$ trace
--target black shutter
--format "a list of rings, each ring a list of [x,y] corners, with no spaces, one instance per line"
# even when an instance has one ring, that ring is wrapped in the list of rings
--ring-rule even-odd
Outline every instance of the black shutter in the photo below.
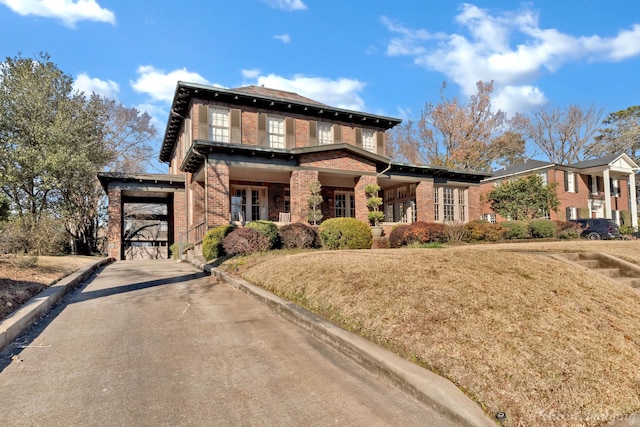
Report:
[[[208,105],[199,104],[198,107],[198,114],[199,118],[198,123],[198,139],[203,140],[210,140],[208,121]]]
[[[317,122],[315,121],[309,121],[309,146],[316,146],[318,145],[317,132]]]

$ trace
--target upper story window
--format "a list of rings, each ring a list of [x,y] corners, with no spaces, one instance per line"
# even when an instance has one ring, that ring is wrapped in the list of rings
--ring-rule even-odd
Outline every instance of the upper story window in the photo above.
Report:
[[[318,145],[333,144],[333,133],[331,124],[327,123],[318,122],[317,127],[317,131]]]
[[[209,139],[216,142],[229,143],[230,141],[229,134],[230,136],[229,127],[229,109],[215,108],[209,108],[210,119],[209,120]]]
[[[362,132],[362,147],[366,150],[372,152],[376,152],[376,147],[375,132],[371,130],[363,129]]]
[[[285,120],[281,117],[277,117],[269,116],[267,119],[267,126],[268,146],[272,148],[286,148],[285,141]]]
[[[577,190],[576,173],[567,171],[565,171],[565,191],[570,192],[574,193],[578,191]]]
[[[547,172],[541,172],[543,173],[539,173],[538,175],[542,180],[543,185],[547,185],[548,183],[548,179]]]

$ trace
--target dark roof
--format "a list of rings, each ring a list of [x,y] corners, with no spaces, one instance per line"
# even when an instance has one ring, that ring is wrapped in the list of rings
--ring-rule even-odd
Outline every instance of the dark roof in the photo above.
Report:
[[[619,158],[622,154],[616,154],[589,160],[580,161],[573,164],[569,165],[569,167],[578,169],[582,169],[601,166],[605,166],[611,163],[615,160]]]
[[[494,171],[489,179],[502,177],[512,175],[514,175],[534,170],[542,169],[542,168],[554,166],[555,164],[551,162],[545,161],[541,161],[533,159],[529,159],[525,161],[525,162],[509,166],[503,169],[496,171]]]
[[[129,182],[152,183],[166,183],[164,184],[184,183],[185,179],[184,175],[157,174],[145,173],[132,174],[113,172],[102,172],[97,174],[99,180],[104,190],[107,191],[109,182]]]
[[[206,85],[182,82],[178,82],[176,88],[172,105],[159,156],[161,162],[169,162],[172,151],[178,137],[184,119],[188,113],[193,98],[227,103],[233,105],[242,106],[280,112],[284,114],[298,114],[316,118],[320,120],[334,120],[361,126],[365,125],[387,130],[401,123],[401,119],[338,108],[327,106],[323,104],[290,92],[254,86],[250,86],[233,89],[228,89]]]

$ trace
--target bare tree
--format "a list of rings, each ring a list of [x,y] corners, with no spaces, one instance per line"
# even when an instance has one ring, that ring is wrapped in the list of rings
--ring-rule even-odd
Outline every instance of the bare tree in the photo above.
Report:
[[[577,105],[571,105],[563,109],[540,110],[533,113],[531,117],[523,126],[525,136],[553,163],[564,164],[570,164],[591,157],[592,153],[589,149],[600,126],[603,111],[592,105],[587,110]]]
[[[428,103],[422,112],[420,120],[416,123],[410,120],[395,129],[390,138],[389,153],[397,160],[413,163],[447,167],[465,170],[489,170],[494,162],[504,158],[515,157],[524,152],[522,141],[510,136],[503,136],[509,122],[504,112],[491,110],[491,95],[493,91],[493,82],[486,83],[479,81],[477,85],[478,93],[470,97],[466,104],[459,102],[457,98],[447,99],[444,94],[446,83],[441,86],[441,101],[437,104]]]

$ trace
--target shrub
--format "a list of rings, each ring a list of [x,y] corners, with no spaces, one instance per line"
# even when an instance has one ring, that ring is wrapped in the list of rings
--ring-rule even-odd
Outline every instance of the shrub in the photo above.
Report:
[[[466,235],[465,224],[460,221],[454,221],[446,223],[444,232],[446,241],[451,242],[460,242],[466,240]]]
[[[499,224],[493,224],[483,220],[477,220],[465,224],[465,228],[468,241],[489,241],[493,242],[501,240],[505,237],[507,230]]]
[[[526,221],[510,221],[499,224],[506,229],[506,239],[527,239],[531,237],[530,235],[529,226]]]
[[[370,227],[365,222],[352,218],[333,218],[325,221],[319,226],[319,235],[323,246],[329,249],[368,249],[372,247],[373,239]]]
[[[269,250],[270,246],[270,242],[268,238],[258,230],[253,228],[238,228],[229,233],[223,240],[223,247],[226,254],[231,256],[242,255]]]
[[[437,242],[441,243],[446,241],[446,225],[439,223],[431,223],[420,221],[411,224],[399,226],[393,229],[389,238],[390,246],[395,248],[415,244],[423,244],[433,242]]]
[[[177,242],[175,242],[169,246],[169,250],[171,259],[176,260],[177,260],[180,258],[179,249],[179,243]]]
[[[279,229],[278,232],[279,237],[282,248],[286,249],[309,248],[319,247],[318,236],[315,230],[311,227],[302,223],[292,223],[284,226]]]
[[[635,228],[630,225],[623,225],[619,226],[620,235],[634,235],[635,233]]]
[[[578,224],[572,221],[555,221],[557,237],[563,239],[575,239],[579,238],[582,230]]]
[[[271,246],[270,247],[272,250],[278,246],[278,228],[276,224],[270,221],[259,220],[255,220],[250,222],[245,225],[246,228],[254,228],[260,232],[268,238]]]
[[[556,224],[552,221],[547,219],[534,219],[529,222],[529,227],[530,233],[533,238],[549,238],[557,236],[557,228]]]
[[[208,231],[203,240],[202,247],[202,256],[208,261],[218,258],[224,255],[223,240],[229,233],[233,231],[235,227],[232,225],[221,225]]]

